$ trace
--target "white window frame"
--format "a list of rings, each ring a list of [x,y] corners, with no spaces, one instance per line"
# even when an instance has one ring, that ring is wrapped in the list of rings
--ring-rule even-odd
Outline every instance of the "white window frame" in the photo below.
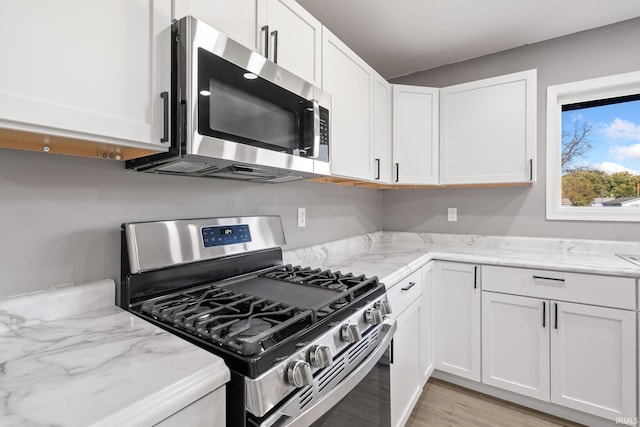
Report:
[[[640,93],[640,71],[568,83],[547,87],[546,183],[546,219],[551,220],[619,221],[629,221],[640,222],[640,208],[590,207],[561,206],[561,185],[562,106],[579,102],[623,96]]]

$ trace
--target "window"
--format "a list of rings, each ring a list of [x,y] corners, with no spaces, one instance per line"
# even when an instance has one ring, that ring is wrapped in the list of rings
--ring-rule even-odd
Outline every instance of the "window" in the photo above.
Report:
[[[625,221],[640,221],[640,72],[629,73],[547,87],[547,195],[546,199],[547,219],[568,220]]]

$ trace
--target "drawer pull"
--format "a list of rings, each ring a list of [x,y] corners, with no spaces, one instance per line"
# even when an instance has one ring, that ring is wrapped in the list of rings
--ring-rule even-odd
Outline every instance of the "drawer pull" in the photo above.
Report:
[[[557,282],[565,282],[565,279],[561,278],[556,278],[548,277],[533,275],[533,279],[538,280],[543,280]]]
[[[401,288],[401,291],[407,291],[416,285],[416,282],[409,282],[408,286],[404,287]]]

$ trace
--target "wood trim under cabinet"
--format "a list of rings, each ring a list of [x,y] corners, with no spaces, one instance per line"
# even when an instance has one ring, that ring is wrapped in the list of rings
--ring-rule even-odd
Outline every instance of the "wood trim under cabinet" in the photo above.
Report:
[[[96,158],[110,160],[127,160],[155,153],[158,151],[127,147],[104,143],[36,133],[19,130],[5,129],[0,129],[0,147],[48,153],[51,154],[61,154],[92,158]]]
[[[416,184],[412,185],[406,185],[382,184],[346,178],[326,176],[327,177],[313,178],[308,180],[310,181],[341,185],[366,188],[379,189],[426,189],[449,188],[472,188],[476,187],[481,188],[515,186],[532,186],[534,182],[503,183],[481,184],[461,184],[439,185],[420,185]]]

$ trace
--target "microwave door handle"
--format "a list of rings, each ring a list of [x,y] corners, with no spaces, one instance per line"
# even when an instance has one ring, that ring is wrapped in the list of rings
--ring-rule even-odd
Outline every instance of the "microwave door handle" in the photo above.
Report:
[[[319,156],[320,146],[320,109],[319,102],[315,98],[312,102],[313,106],[313,153],[312,158],[316,158]]]

